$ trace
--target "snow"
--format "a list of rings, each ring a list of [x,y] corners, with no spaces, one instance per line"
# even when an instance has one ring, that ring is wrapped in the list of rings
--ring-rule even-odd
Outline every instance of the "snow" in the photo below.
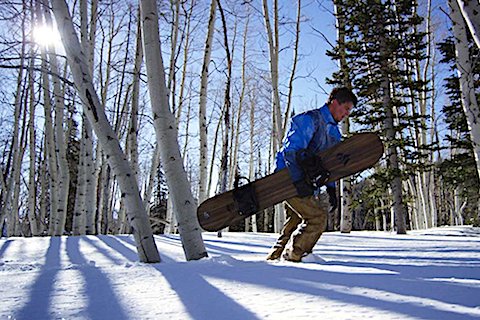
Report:
[[[156,264],[138,263],[133,238],[127,235],[42,238],[0,238],[0,319],[290,319],[480,319],[480,228],[466,227],[447,227],[414,232],[403,235],[380,232],[325,233],[310,256],[300,263],[281,261],[268,262],[264,260],[276,238],[276,234],[248,233],[224,233],[223,238],[217,238],[215,233],[205,233],[204,238],[210,258],[186,263],[178,235],[155,236],[163,262]]]

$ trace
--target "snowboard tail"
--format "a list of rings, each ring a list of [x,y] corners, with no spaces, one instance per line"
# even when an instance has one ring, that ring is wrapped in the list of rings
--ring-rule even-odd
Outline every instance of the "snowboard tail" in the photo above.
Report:
[[[274,173],[240,187],[236,184],[234,189],[208,199],[201,203],[197,210],[197,217],[201,227],[208,231],[218,231],[229,226],[234,225],[244,219],[278,203],[298,195],[287,168]],[[378,162],[384,151],[383,144],[376,133],[359,133],[328,149],[315,155],[321,159],[321,171],[327,170],[330,175],[321,182],[325,184],[335,181],[366,169]]]

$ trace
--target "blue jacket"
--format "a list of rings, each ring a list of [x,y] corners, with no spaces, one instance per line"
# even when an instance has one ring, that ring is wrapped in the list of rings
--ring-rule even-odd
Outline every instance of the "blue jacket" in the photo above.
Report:
[[[317,153],[333,146],[341,141],[341,135],[338,128],[338,124],[334,119],[326,103],[323,107],[305,112],[294,116],[291,120],[291,125],[284,139],[282,149],[277,153],[276,160],[276,171],[287,167],[293,181],[296,182],[304,178],[304,173],[297,163],[296,158],[297,151],[304,149],[312,153]],[[328,186],[335,186],[335,183],[329,183]]]

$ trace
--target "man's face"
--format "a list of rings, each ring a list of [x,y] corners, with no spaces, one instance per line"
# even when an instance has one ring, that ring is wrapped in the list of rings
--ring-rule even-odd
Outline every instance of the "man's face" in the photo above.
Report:
[[[341,121],[349,115],[353,107],[353,103],[349,102],[339,103],[335,98],[329,106],[330,111],[335,121],[339,122]]]

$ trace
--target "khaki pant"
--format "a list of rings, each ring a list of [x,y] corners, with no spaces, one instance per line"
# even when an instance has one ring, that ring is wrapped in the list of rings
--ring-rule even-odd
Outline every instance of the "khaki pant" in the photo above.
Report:
[[[311,196],[302,198],[296,197],[292,198],[285,202],[285,206],[287,219],[278,239],[267,259],[271,260],[279,258],[285,248],[285,257],[287,260],[300,261],[303,255],[310,253],[320,237],[325,230],[327,225],[327,210],[325,194],[321,194],[320,199],[315,196]]]

